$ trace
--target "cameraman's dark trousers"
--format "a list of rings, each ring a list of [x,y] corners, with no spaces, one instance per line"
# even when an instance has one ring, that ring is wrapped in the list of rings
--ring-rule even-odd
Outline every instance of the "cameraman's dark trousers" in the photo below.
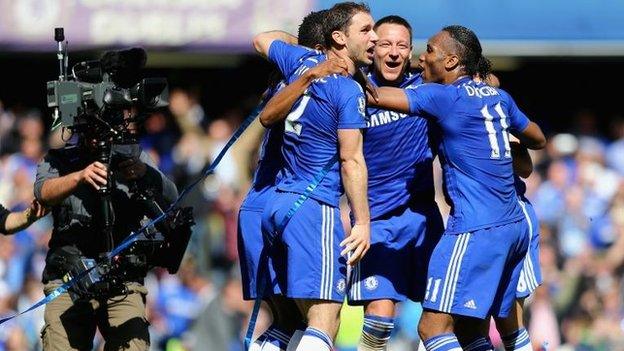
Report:
[[[101,300],[87,300],[73,303],[68,293],[64,293],[45,306],[44,318],[45,324],[42,330],[41,334],[44,351],[66,351],[70,350],[91,351],[93,347],[93,342],[97,326],[105,341],[104,351],[118,351],[122,350],[135,351],[147,351],[150,345],[148,328],[149,324],[145,314],[145,299],[147,292],[145,287],[137,283],[127,283],[128,293]],[[45,285],[44,290],[46,296],[60,285],[59,283],[51,282]]]

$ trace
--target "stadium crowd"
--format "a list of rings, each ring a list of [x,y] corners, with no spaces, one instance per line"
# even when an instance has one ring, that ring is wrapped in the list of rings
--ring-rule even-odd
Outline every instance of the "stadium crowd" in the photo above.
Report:
[[[528,302],[527,310],[528,330],[536,348],[546,342],[551,350],[618,350],[624,345],[624,280],[621,275],[624,264],[624,118],[612,119],[611,136],[598,133],[596,116],[589,111],[580,111],[569,130],[559,130],[549,136],[547,149],[532,153],[535,169],[527,181],[527,196],[533,203],[540,220],[540,258],[544,282]],[[241,340],[252,305],[242,300],[236,248],[237,212],[249,186],[263,129],[256,121],[226,156],[214,174],[201,183],[186,199],[185,203],[194,207],[196,223],[185,261],[177,275],[170,275],[160,269],[153,270],[145,281],[148,289],[148,318],[151,324],[152,350],[242,350]],[[206,116],[197,95],[181,87],[171,91],[169,110],[152,114],[144,123],[141,144],[181,190],[199,175],[225,144],[245,115],[237,111],[218,116]],[[32,199],[37,163],[47,149],[62,146],[63,131],[47,132],[42,112],[23,106],[3,106],[0,101],[0,202],[12,211],[25,209]],[[0,318],[25,309],[43,297],[40,279],[51,231],[51,221],[49,216],[13,236],[0,236]],[[0,325],[0,350],[39,350],[39,331],[43,324],[43,307]],[[389,350],[415,350],[418,344],[417,324],[420,308],[414,303],[404,303],[401,309]],[[338,350],[354,350],[360,334],[362,312],[350,307],[343,315],[343,324],[337,342]],[[444,214],[449,214],[440,190],[440,166],[436,166],[437,200]],[[268,316],[262,313],[257,331],[269,325]],[[502,345],[492,328],[493,342],[502,350]]]

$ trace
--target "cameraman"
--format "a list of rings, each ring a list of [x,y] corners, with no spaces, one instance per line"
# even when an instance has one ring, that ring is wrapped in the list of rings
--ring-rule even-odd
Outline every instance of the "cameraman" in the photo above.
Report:
[[[102,203],[97,190],[104,185],[111,188],[111,203],[114,216],[113,237],[115,245],[119,244],[124,238],[141,227],[141,222],[147,214],[145,208],[131,198],[133,192],[139,189],[149,189],[162,209],[175,200],[177,193],[175,185],[157,169],[150,157],[136,145],[112,145],[112,151],[110,176],[107,182],[107,166],[95,160],[98,153],[96,146],[97,131],[93,135],[79,134],[77,144],[54,150],[50,150],[38,166],[35,188],[35,197],[43,204],[50,207],[53,215],[54,226],[43,274],[44,291],[47,295],[62,284],[62,278],[71,268],[70,262],[76,262],[76,258],[84,257],[96,259],[107,251],[107,241],[103,232]],[[145,310],[146,288],[142,285],[145,272],[137,274],[128,274],[122,289],[112,289],[106,292],[102,298],[72,300],[67,292],[46,305],[44,316],[45,325],[41,333],[43,350],[91,350],[97,326],[105,340],[105,350],[149,350],[149,333]]]

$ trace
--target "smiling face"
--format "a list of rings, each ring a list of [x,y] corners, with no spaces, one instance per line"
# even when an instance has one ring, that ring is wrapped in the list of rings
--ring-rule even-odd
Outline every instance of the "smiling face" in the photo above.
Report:
[[[373,29],[374,23],[372,16],[366,12],[358,12],[352,17],[346,32],[343,37],[344,43],[350,57],[356,65],[361,66],[369,65],[372,63],[375,45],[378,39],[377,35]]]
[[[399,82],[409,65],[409,61],[411,54],[410,32],[405,26],[393,23],[385,23],[378,26],[376,32],[379,38],[374,50],[374,67],[378,76],[389,83]]]

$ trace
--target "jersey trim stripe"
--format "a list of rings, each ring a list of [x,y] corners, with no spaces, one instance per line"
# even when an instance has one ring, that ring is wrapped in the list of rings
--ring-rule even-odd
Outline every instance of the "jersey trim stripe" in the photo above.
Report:
[[[440,303],[440,311],[450,313],[453,301],[460,270],[462,261],[468,245],[467,245],[470,238],[470,233],[465,233],[458,236],[455,243],[449,266],[446,273],[442,296]]]
[[[333,246],[334,238],[333,240],[334,224],[334,208],[323,204],[321,205],[322,213],[322,270],[320,294],[320,299],[325,300],[332,300],[333,280]]]
[[[521,207],[527,221],[529,229],[529,242],[523,266],[523,275],[526,281],[527,288],[532,291],[539,286],[536,277],[535,272],[531,258],[530,253],[531,255],[531,242],[533,239],[533,224],[529,215],[526,209],[526,205],[523,201],[519,200],[518,202]]]

